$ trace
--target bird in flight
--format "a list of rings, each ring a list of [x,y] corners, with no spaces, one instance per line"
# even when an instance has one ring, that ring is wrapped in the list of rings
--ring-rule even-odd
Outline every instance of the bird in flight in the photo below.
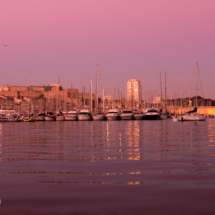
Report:
[[[9,47],[9,45],[5,44],[2,45],[5,47]]]

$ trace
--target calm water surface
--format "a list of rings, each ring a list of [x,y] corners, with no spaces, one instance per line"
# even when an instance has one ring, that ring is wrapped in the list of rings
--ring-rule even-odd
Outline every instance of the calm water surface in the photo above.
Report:
[[[215,214],[215,119],[208,119],[204,122],[175,122],[171,120],[155,121],[106,121],[72,122],[0,123],[0,214],[7,214],[144,214]]]

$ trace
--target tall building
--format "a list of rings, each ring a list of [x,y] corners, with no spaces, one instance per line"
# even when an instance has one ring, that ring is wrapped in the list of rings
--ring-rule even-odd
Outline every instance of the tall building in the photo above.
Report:
[[[139,80],[137,79],[130,79],[127,83],[127,107],[130,109],[137,109],[141,108],[141,99],[142,95],[141,90],[141,84]]]

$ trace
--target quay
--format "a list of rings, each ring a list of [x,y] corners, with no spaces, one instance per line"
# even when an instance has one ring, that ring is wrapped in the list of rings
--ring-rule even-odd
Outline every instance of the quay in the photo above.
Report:
[[[142,96],[141,85],[139,79],[130,79],[127,83],[127,95],[122,97],[122,90],[116,89],[112,92],[109,90],[103,91],[103,95],[99,97],[97,93],[93,94],[91,88],[90,92],[85,92],[85,87],[82,86],[80,93],[78,89],[73,88],[71,83],[71,88],[63,88],[59,83],[46,86],[15,86],[3,85],[0,89],[0,114],[7,114],[15,112],[24,115],[28,115],[32,113],[36,116],[37,114],[50,112],[57,113],[59,110],[66,114],[74,109],[79,110],[85,108],[89,109],[92,114],[97,114],[100,112],[107,114],[109,110],[115,108],[120,112],[125,111],[143,112],[149,108],[155,108],[160,112],[174,114],[186,113],[194,107],[198,105],[198,109],[197,113],[208,116],[215,116],[215,101],[210,99],[205,99],[199,96],[196,97],[186,98],[166,99],[160,96],[156,93],[154,96],[147,92]]]
[[[32,114],[26,114],[19,113],[14,110],[0,110],[0,122],[19,122],[23,121],[25,122],[46,121],[82,121],[82,120],[86,121],[97,120],[101,121],[108,120],[158,120],[176,118],[174,117],[182,113],[186,113],[191,109],[187,108],[171,107],[167,107],[166,111],[166,113],[158,112],[158,110],[154,108],[150,108],[146,110],[142,110],[142,112],[138,111],[119,111],[116,109],[110,109],[106,114],[102,113],[98,114],[94,113],[88,109],[75,110],[67,112],[57,112],[51,113],[53,112],[35,114],[31,113]],[[215,107],[199,107],[197,113],[205,117],[215,117]],[[113,118],[109,117],[109,113],[113,115]],[[151,117],[147,114],[151,112],[152,113]]]

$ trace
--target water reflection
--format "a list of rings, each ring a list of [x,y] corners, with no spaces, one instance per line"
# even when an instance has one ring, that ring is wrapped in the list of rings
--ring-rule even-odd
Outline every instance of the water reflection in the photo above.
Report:
[[[127,149],[129,157],[127,158],[130,160],[140,160],[141,155],[140,152],[140,130],[139,121],[130,121],[127,123],[127,127],[125,133],[127,138],[129,149]]]
[[[141,172],[115,172],[117,173],[113,172],[108,173],[94,172],[70,172],[54,171],[17,171],[15,172],[6,172],[0,173],[0,175],[11,175],[28,174],[45,174],[43,173],[48,174],[60,174],[77,175],[89,175],[91,176],[96,175],[94,176],[101,175],[128,175],[126,174],[134,175],[138,175],[143,173]]]
[[[0,173],[3,177],[14,175],[45,174],[52,181],[50,175],[63,177],[67,175],[81,176],[102,176],[105,178],[91,181],[107,182],[106,177],[114,176],[115,183],[122,183],[135,182],[144,183],[162,175],[168,176],[192,173],[206,171],[210,172],[214,166],[214,162],[212,159],[215,155],[214,147],[215,137],[215,121],[211,120],[201,123],[175,123],[170,120],[164,120],[162,121],[108,121],[98,122],[94,121],[88,122],[48,122],[26,123],[10,123],[0,124],[0,159],[4,164]],[[168,183],[172,179],[165,178]],[[66,181],[71,181],[67,178],[62,178]],[[147,176],[151,179],[143,180]],[[9,167],[13,169],[8,172]],[[86,181],[79,178],[80,181]]]
[[[187,201],[186,210],[189,214],[189,207],[196,208],[203,202],[213,202],[207,208],[212,208],[215,191],[214,179],[215,175],[214,167],[215,163],[214,159],[215,153],[214,147],[215,135],[215,119],[209,119],[204,122],[175,123],[171,120],[153,121],[141,121],[65,122],[7,123],[0,123],[0,152],[1,166],[0,171],[1,199],[9,202],[7,207],[17,209],[17,205],[11,201],[21,199],[21,204],[26,211],[37,210],[34,199],[58,199],[49,207],[50,214],[62,212],[62,208],[69,208],[68,214],[73,211],[73,207],[78,207],[75,202],[82,203],[78,209],[89,206],[83,214],[88,210],[92,211],[109,204],[107,207],[115,205],[124,207],[141,208],[144,203],[152,202],[152,207],[163,205],[169,209],[171,205],[183,205]],[[31,200],[35,204],[31,207],[26,204],[25,199]],[[198,205],[194,200],[195,196],[199,201]],[[200,211],[204,214],[206,210],[204,208]],[[168,210],[166,214],[175,214]],[[64,203],[59,203],[60,199]],[[3,209],[4,203],[0,208]]]
[[[0,123],[0,160],[2,160],[1,153],[2,155],[2,143],[3,145],[2,138],[2,123]]]
[[[215,142],[215,126],[212,122],[211,124],[211,121],[209,121],[208,126],[208,139],[210,140],[208,140],[210,143],[214,143]],[[211,144],[208,146],[215,146],[214,144],[213,145]]]

